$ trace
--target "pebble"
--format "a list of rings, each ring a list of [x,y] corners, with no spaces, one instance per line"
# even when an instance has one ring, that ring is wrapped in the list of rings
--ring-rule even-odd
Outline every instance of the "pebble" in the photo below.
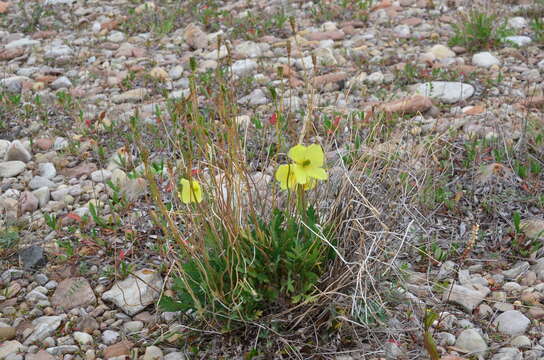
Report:
[[[121,335],[117,332],[112,330],[105,330],[102,334],[102,342],[107,345],[110,345],[115,343],[119,340],[120,336]]]
[[[493,55],[489,52],[481,52],[473,55],[472,59],[472,63],[476,66],[480,67],[489,68],[494,65],[500,65],[500,62],[498,58]]]
[[[429,83],[418,84],[415,88],[416,92],[422,95],[437,99],[438,100],[445,103],[450,104],[465,100],[469,98],[473,95],[475,90],[473,86],[469,84],[458,82],[433,81]]]
[[[511,335],[509,336],[524,334],[530,324],[530,321],[524,314],[517,310],[509,310],[501,314],[493,321],[493,325],[496,326],[498,331],[506,335]]]
[[[3,161],[5,162],[0,162],[0,177],[13,177],[18,175],[25,170],[26,166],[24,162],[20,161]]]
[[[454,346],[468,353],[483,354],[487,351],[488,347],[486,341],[482,337],[479,332],[475,329],[466,329],[461,332],[457,338]]]

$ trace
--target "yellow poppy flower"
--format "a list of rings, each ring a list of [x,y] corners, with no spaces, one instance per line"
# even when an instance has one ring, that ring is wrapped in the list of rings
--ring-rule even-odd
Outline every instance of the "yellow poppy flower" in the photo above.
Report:
[[[199,183],[195,180],[190,181],[186,179],[181,179],[180,182],[182,189],[178,195],[183,203],[187,204],[195,202],[200,203],[202,200],[202,190]]]
[[[279,165],[275,175],[276,180],[280,182],[280,188],[283,190],[289,189],[293,189],[297,186],[297,181],[294,174],[293,167],[296,165],[290,164]],[[303,184],[303,189],[306,190],[313,189],[316,185],[317,181],[314,179],[309,179],[306,184]]]
[[[283,190],[289,189],[293,189],[296,185],[296,181],[293,170],[292,169],[292,165],[291,165],[283,164],[285,165],[280,165],[277,170],[275,176],[276,180],[280,182],[280,188]]]
[[[295,164],[292,165],[292,170],[295,176],[296,182],[303,185],[309,183],[312,179],[319,180],[324,180],[328,179],[328,174],[322,167],[324,163],[324,152],[320,145],[316,144],[313,144],[307,147],[302,145],[297,145],[290,149],[288,153],[289,158],[293,160]]]

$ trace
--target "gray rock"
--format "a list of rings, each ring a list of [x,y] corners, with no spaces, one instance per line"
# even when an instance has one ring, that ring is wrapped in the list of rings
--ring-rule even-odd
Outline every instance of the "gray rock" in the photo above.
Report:
[[[55,44],[45,48],[44,58],[48,58],[53,59],[60,57],[67,57],[73,55],[73,51],[74,52],[72,48],[66,45]]]
[[[112,175],[112,172],[108,170],[104,169],[100,169],[100,170],[95,171],[90,174],[91,178],[94,182],[105,182],[111,179]]]
[[[437,99],[445,103],[454,103],[465,100],[472,96],[475,90],[473,86],[469,84],[457,82],[433,81],[428,83],[418,84],[415,87],[415,91],[420,94],[426,96]]]
[[[41,341],[48,337],[52,335],[66,317],[66,314],[61,316],[43,316],[32,321],[32,324],[34,328],[32,333],[30,335],[24,342],[25,345],[33,344],[33,343]]]
[[[247,104],[251,106],[255,106],[260,105],[267,104],[269,101],[266,96],[263,90],[262,90],[258,88],[254,90],[248,95],[243,97],[238,100],[238,103],[243,104]]]
[[[148,346],[145,351],[143,358],[143,360],[162,360],[163,358],[163,354],[162,350],[159,347],[151,345],[153,346]]]
[[[31,160],[32,156],[28,150],[24,146],[20,141],[14,140],[10,145],[7,151],[5,156],[5,160],[10,161],[21,161],[25,163]]]
[[[4,87],[7,92],[15,93],[19,93],[22,91],[23,83],[24,82],[29,81],[31,80],[27,77],[23,76],[14,76],[6,78],[0,80],[0,89]]]
[[[461,332],[457,339],[454,346],[466,352],[477,355],[483,355],[487,351],[488,347],[485,340],[482,337],[479,332],[474,329],[468,329]]]
[[[168,72],[170,78],[173,80],[177,80],[182,77],[184,70],[184,69],[182,66],[178,65],[174,67]]]
[[[462,306],[466,312],[471,313],[485,298],[489,293],[490,289],[486,287],[479,284],[473,284],[469,286],[452,285],[454,287],[445,291],[443,295],[443,300],[452,303]]]
[[[81,345],[88,345],[93,343],[93,338],[91,335],[84,332],[77,331],[73,333],[73,337],[76,342]]]
[[[118,332],[111,330],[105,330],[102,334],[102,342],[107,345],[110,345],[115,343],[119,341],[120,335]]]
[[[411,32],[410,27],[407,25],[399,25],[392,29],[398,37],[403,38],[407,38],[410,36]]]
[[[2,343],[2,346],[0,346],[0,359],[4,359],[10,355],[15,354],[20,351],[24,348],[23,344],[15,340],[11,340],[13,341],[7,341]]]
[[[509,19],[508,20],[508,26],[514,29],[521,29],[527,26],[527,21],[525,18],[521,17],[514,17]]]
[[[529,262],[524,261],[523,262],[519,262],[514,265],[514,267],[508,270],[502,272],[506,279],[511,280],[515,280],[519,277],[524,274],[529,270],[530,266]]]
[[[40,175],[45,178],[50,180],[51,179],[55,177],[57,173],[55,167],[53,163],[48,162],[46,163],[40,163],[39,166]]]
[[[531,340],[526,336],[524,335],[519,335],[510,341],[510,345],[517,348],[524,348],[528,349],[531,348],[532,344]]]
[[[522,354],[517,348],[507,347],[508,348],[503,348],[499,349],[497,353],[490,359],[492,360],[521,360],[523,359]]]
[[[57,185],[53,182],[41,176],[36,176],[32,178],[32,179],[29,183],[29,187],[34,190],[37,189],[44,187],[48,187],[49,189],[53,189],[57,187]]]
[[[144,325],[142,321],[130,321],[123,324],[123,326],[124,330],[128,333],[133,333],[138,332],[142,330]]]
[[[153,270],[147,269],[143,269],[134,274],[138,277],[130,276],[124,280],[115,283],[110,290],[103,293],[102,298],[105,301],[110,301],[114,303],[128,315],[133,315],[139,312],[158,299],[163,281],[159,273]]]
[[[69,145],[69,141],[62,137],[57,137],[54,142],[53,147],[53,149],[57,151],[62,150],[68,147]]]
[[[510,336],[523,334],[526,331],[530,324],[530,321],[524,314],[517,310],[510,310],[501,314],[493,321],[493,325],[497,327],[498,331],[506,335],[510,335]]]
[[[402,357],[404,352],[403,351],[398,344],[392,341],[389,341],[385,343],[384,348],[385,358],[388,360],[393,360],[398,359]]]
[[[173,352],[166,355],[165,354],[164,360],[186,360],[187,358],[187,357],[184,353],[178,352]]]
[[[249,74],[257,68],[258,66],[257,62],[253,60],[249,59],[242,59],[244,60],[239,60],[233,63],[232,68],[232,72],[237,75],[240,76],[244,76]]]
[[[38,199],[39,207],[42,208],[46,206],[50,199],[50,191],[48,187],[42,187],[38,189],[33,191],[34,196]]]
[[[30,246],[24,249],[19,252],[19,259],[25,269],[39,268],[46,264],[47,261],[42,247],[35,245]]]
[[[504,39],[505,42],[511,42],[520,47],[522,47],[531,43],[532,41],[532,39],[530,37],[526,36],[509,36]]]
[[[500,65],[500,63],[499,59],[495,57],[495,56],[488,52],[481,52],[473,55],[472,60],[473,65],[480,67],[488,68],[494,65]]]
[[[52,355],[57,355],[72,354],[77,352],[81,349],[76,345],[61,345],[59,346],[51,347],[46,349],[45,351]]]
[[[235,53],[244,58],[253,58],[262,56],[263,52],[267,51],[270,47],[270,45],[266,43],[257,43],[250,41],[245,41],[235,46]]]
[[[56,90],[63,88],[68,88],[72,87],[72,83],[69,78],[68,78],[65,76],[61,76],[50,84],[51,88],[55,89]]]
[[[18,175],[25,170],[26,166],[24,162],[20,161],[6,161],[4,162],[0,162],[0,177],[14,177]]]
[[[9,148],[10,144],[10,142],[9,141],[0,139],[0,159],[4,159],[6,153],[8,148]]]
[[[28,47],[37,45],[41,44],[39,40],[34,40],[26,38],[22,38],[24,39],[15,40],[5,45],[5,49],[11,49],[23,47]]]

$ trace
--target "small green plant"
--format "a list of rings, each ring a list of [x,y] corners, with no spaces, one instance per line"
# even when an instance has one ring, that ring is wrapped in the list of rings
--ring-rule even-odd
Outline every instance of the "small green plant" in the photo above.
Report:
[[[55,214],[44,213],[44,219],[46,224],[51,230],[56,231],[60,229],[60,225],[61,223],[58,219]]]
[[[534,37],[536,42],[543,43],[544,41],[544,20],[541,20],[543,19],[539,17],[535,17],[530,21],[530,26],[534,33]]]
[[[15,248],[19,240],[19,232],[8,228],[8,229],[0,230],[0,249],[5,250]]]
[[[449,46],[461,46],[466,48],[470,51],[476,51],[482,49],[490,49],[500,44],[504,38],[514,34],[514,33],[507,25],[505,20],[499,20],[497,16],[488,14],[484,12],[474,10],[461,17],[461,21],[453,26],[455,34],[449,41]]]
[[[437,313],[430,309],[425,309],[425,313],[423,321],[424,325],[424,347],[432,360],[439,360],[440,356],[435,342],[433,337],[432,330],[432,325],[439,317]]]

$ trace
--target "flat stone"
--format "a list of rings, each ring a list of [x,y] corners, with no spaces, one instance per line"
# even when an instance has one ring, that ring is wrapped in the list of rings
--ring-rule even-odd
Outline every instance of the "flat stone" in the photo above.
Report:
[[[149,91],[148,89],[144,88],[138,88],[130,90],[129,90],[121,94],[115,95],[111,98],[112,101],[117,104],[122,103],[132,103],[139,102],[145,99]]]
[[[428,83],[419,84],[415,86],[416,93],[433,98],[437,99],[445,103],[454,103],[465,100],[472,96],[475,90],[473,86],[469,84],[458,82],[433,81]]]
[[[481,52],[473,55],[472,60],[472,64],[479,67],[488,68],[494,65],[500,65],[500,63],[499,59],[495,57],[495,56],[488,52]]]
[[[100,170],[95,171],[90,174],[91,178],[94,182],[105,182],[110,179],[111,179],[112,175],[112,172],[108,170],[104,169],[100,169]]]
[[[517,348],[509,347],[505,347],[507,348],[503,348],[499,349],[497,353],[492,356],[491,360],[522,360],[523,358],[522,354]]]
[[[19,342],[14,340],[10,341],[7,341],[2,343],[0,347],[0,359],[3,359],[12,354],[16,354],[17,353],[23,349],[23,345]]]
[[[43,248],[37,245],[33,245],[24,249],[19,252],[19,259],[25,269],[29,269],[42,267],[46,264],[47,260],[44,253]]]
[[[46,349],[46,353],[47,352],[53,355],[59,355],[72,354],[77,352],[80,350],[79,346],[75,345],[59,345],[61,346],[50,347]]]
[[[0,80],[0,88],[4,88],[8,92],[15,93],[19,93],[21,92],[23,88],[23,84],[26,82],[30,82],[31,81],[28,77],[22,76],[14,76],[6,78]]]
[[[5,49],[9,49],[7,50],[18,48],[35,46],[40,44],[40,41],[26,38],[22,38],[22,39],[12,41],[5,45]]]
[[[20,161],[6,161],[4,162],[0,162],[0,177],[14,177],[18,175],[25,170],[26,166],[24,162]]]
[[[526,36],[509,36],[504,39],[505,42],[511,42],[520,47],[522,47],[528,45],[532,42],[532,39],[530,37]]]
[[[126,313],[129,315],[133,315],[139,312],[149,305],[153,303],[158,299],[160,290],[162,286],[163,281],[159,273],[153,270],[147,269],[143,269],[134,273],[138,277],[130,276],[124,280],[115,283],[109,291],[105,291],[101,298],[105,301],[110,301],[114,303]]]
[[[120,335],[118,332],[111,330],[108,329],[108,330],[103,331],[102,336],[102,342],[107,345],[110,345],[116,343],[119,339]]]
[[[66,279],[59,283],[51,299],[51,302],[53,306],[68,310],[78,307],[84,307],[96,303],[96,297],[87,279],[80,277],[72,278]]]
[[[133,343],[127,340],[125,340],[118,343],[109,346],[104,349],[103,352],[104,359],[110,359],[119,357],[124,356],[128,356],[130,355],[130,351],[134,345]]]
[[[508,270],[502,272],[506,280],[515,280],[526,273],[529,269],[530,268],[530,264],[528,262],[525,261],[516,263],[514,267]]]
[[[40,163],[39,166],[40,175],[45,178],[47,179],[51,179],[55,177],[57,173],[54,164],[49,162],[45,162],[47,163]]]
[[[53,189],[57,187],[57,184],[56,184],[50,180],[41,176],[34,176],[30,182],[29,183],[29,187],[34,190],[44,187],[46,187],[50,189]]]
[[[61,324],[64,319],[65,319],[66,315],[61,316],[43,316],[32,321],[33,331],[29,337],[24,341],[24,344],[27,345],[39,342],[52,335]]]
[[[485,298],[490,292],[490,289],[486,287],[479,284],[466,285],[468,286],[453,285],[453,289],[444,291],[443,300],[452,303],[462,306],[466,312],[471,313]]]
[[[501,314],[493,321],[493,325],[497,327],[498,331],[506,335],[520,335],[524,333],[530,325],[530,321],[524,314],[517,310],[510,310]]]
[[[143,358],[143,360],[162,360],[163,358],[163,353],[161,349],[159,347],[155,346],[148,346],[145,351]]]
[[[466,329],[460,333],[455,343],[455,347],[459,348],[465,352],[477,355],[479,354],[483,355],[487,351],[488,347],[485,341],[477,330],[473,329]]]
[[[98,169],[97,168],[96,164],[92,163],[82,163],[77,166],[72,168],[66,168],[61,171],[61,174],[68,178],[79,178],[82,176],[87,175],[87,176],[94,171]]]
[[[444,45],[438,44],[432,47],[429,51],[432,55],[433,54],[435,58],[441,60],[455,57],[456,54],[448,47]]]
[[[28,352],[25,356],[25,360],[55,360],[56,358],[45,350],[41,350],[34,354]]]

